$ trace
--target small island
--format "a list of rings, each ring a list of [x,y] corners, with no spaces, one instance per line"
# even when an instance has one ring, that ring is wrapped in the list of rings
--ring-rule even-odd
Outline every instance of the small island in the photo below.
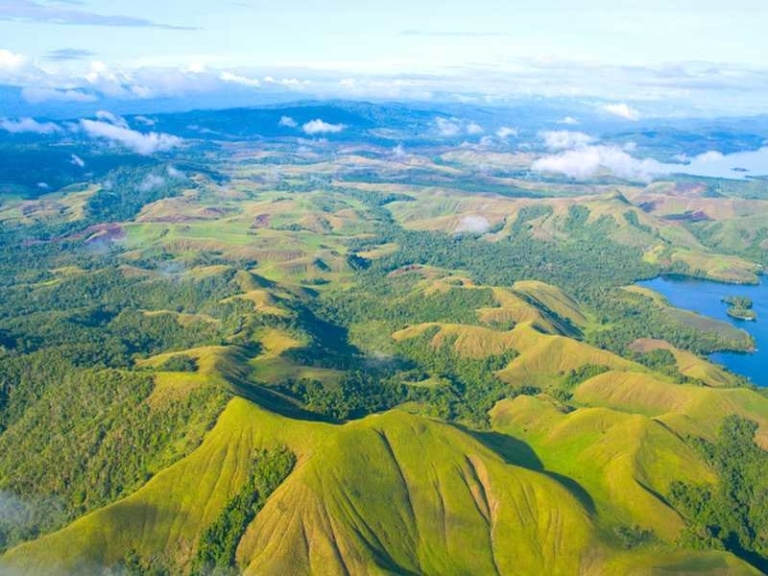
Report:
[[[731,317],[739,320],[750,321],[757,321],[757,315],[753,308],[753,301],[747,297],[739,296],[729,296],[722,299],[722,301],[728,305],[727,314]]]

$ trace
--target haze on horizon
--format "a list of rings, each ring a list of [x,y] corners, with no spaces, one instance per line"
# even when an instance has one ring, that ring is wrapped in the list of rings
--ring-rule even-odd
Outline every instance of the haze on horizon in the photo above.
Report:
[[[323,97],[466,101],[495,103],[523,96],[543,96],[637,103],[649,115],[754,114],[767,112],[768,75],[763,56],[768,50],[768,37],[764,33],[768,7],[758,0],[663,2],[659,0],[589,0],[576,6],[545,0],[532,7],[495,0],[423,2],[400,0],[381,2],[339,0],[282,2],[232,1],[213,3],[200,0],[157,2],[142,0],[0,0],[0,84],[23,88],[27,103],[174,98],[192,94],[252,93],[255,102],[270,94],[289,99]]]

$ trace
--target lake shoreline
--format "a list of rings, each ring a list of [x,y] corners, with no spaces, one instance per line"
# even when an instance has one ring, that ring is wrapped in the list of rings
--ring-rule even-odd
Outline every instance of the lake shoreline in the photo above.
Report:
[[[658,276],[651,280],[638,281],[635,285],[652,290],[661,295],[670,306],[683,310],[695,313],[707,318],[725,323],[750,335],[753,343],[751,349],[731,350],[720,350],[708,355],[710,361],[723,365],[731,372],[748,378],[755,384],[761,387],[768,387],[768,371],[764,370],[768,362],[768,323],[736,318],[728,313],[729,309],[722,301],[726,298],[748,297],[754,304],[754,311],[758,319],[768,313],[768,277],[764,274],[759,275],[761,282],[757,285],[727,283],[676,274]]]

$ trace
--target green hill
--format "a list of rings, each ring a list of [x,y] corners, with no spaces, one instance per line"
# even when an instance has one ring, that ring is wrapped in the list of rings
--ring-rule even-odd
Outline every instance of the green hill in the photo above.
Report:
[[[247,529],[237,551],[237,560],[247,573],[270,574],[299,573],[508,573],[533,574],[608,573],[617,561],[631,569],[696,567],[713,573],[727,565],[735,573],[753,573],[727,554],[664,552],[613,555],[612,544],[596,526],[589,505],[555,476],[523,467],[526,446],[499,454],[469,434],[444,423],[396,412],[339,427],[285,420],[239,399],[232,401],[204,442],[193,454],[161,473],[133,495],[83,518],[61,531],[10,551],[2,558],[6,568],[37,574],[68,574],[119,565],[134,557],[160,560],[175,571],[190,566],[200,535],[244,484],[248,461],[257,449],[285,446],[299,457],[295,470],[270,498]]]

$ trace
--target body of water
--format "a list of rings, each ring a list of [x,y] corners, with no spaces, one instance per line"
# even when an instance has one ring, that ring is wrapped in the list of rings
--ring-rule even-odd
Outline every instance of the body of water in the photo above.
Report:
[[[768,176],[768,146],[758,150],[734,153],[725,155],[718,152],[709,152],[693,158],[684,164],[671,164],[663,165],[672,173],[684,174],[714,178],[722,178],[743,180],[751,176]]]
[[[758,386],[768,386],[768,278],[758,286],[731,285],[695,279],[661,277],[650,281],[638,283],[639,285],[653,290],[663,295],[675,307],[693,311],[706,316],[727,322],[750,333],[756,341],[757,351],[751,354],[725,353],[718,353],[711,356],[712,361],[724,365],[733,372],[748,377]],[[752,299],[758,318],[756,322],[742,321],[727,316],[727,305],[722,302],[722,298],[727,296],[745,296]]]

